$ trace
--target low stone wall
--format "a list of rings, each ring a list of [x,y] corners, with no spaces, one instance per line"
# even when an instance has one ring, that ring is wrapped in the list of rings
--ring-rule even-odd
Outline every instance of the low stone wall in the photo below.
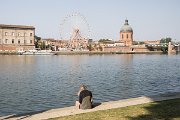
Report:
[[[110,52],[98,51],[55,51],[54,53],[57,55],[75,55],[88,54],[114,54],[114,52]]]
[[[123,47],[104,47],[103,50],[105,52],[129,52],[133,50],[131,48],[126,46],[121,46]]]
[[[6,51],[13,52],[20,50],[28,50],[36,48],[34,47],[36,46],[28,45],[0,45],[0,52],[3,51],[8,52]]]
[[[102,51],[65,51],[67,52],[63,51],[65,52],[59,51],[61,52],[54,52],[56,56],[57,55],[80,55],[87,54],[91,55],[96,54],[160,54],[164,53],[161,51],[147,51],[141,52],[143,51],[135,51],[137,52],[134,51],[129,51],[131,52],[126,51],[128,52],[124,51],[120,52],[121,51],[114,52],[110,52],[106,51],[108,52]]]

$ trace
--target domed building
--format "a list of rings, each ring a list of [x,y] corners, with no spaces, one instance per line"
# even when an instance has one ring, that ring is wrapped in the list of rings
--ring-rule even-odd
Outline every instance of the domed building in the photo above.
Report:
[[[122,27],[120,31],[120,42],[124,43],[125,46],[131,46],[133,43],[133,30],[129,24],[128,25],[128,21],[126,18],[125,23]]]

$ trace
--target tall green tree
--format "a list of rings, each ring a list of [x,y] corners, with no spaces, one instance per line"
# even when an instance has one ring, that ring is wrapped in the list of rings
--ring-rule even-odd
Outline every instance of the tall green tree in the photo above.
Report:
[[[41,39],[42,38],[35,35],[34,37],[35,39],[35,48],[39,48],[40,47],[39,44],[38,44]]]
[[[41,45],[41,49],[44,50],[46,49],[45,41],[43,41]]]
[[[169,44],[167,43],[171,42],[172,39],[169,37],[165,38],[163,38],[160,40],[160,44],[161,43]]]

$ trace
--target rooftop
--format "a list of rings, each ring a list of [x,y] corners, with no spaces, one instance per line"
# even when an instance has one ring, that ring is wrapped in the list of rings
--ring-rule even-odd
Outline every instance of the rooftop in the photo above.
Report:
[[[18,25],[12,25],[0,24],[0,28],[16,28],[29,29],[35,29],[35,27],[34,26],[30,26]]]
[[[133,30],[129,24],[128,25],[128,20],[126,18],[125,23],[122,27],[120,31],[121,32],[133,32]]]

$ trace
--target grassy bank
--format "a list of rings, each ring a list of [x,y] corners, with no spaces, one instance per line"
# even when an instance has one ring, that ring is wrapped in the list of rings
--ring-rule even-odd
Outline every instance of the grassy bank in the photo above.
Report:
[[[168,100],[159,102],[155,102],[151,103],[138,105],[121,108],[99,111],[88,113],[76,115],[64,117],[55,118],[53,119],[48,119],[51,120],[127,120],[159,120],[157,119],[166,120],[180,120],[180,99],[175,99],[173,100]]]

